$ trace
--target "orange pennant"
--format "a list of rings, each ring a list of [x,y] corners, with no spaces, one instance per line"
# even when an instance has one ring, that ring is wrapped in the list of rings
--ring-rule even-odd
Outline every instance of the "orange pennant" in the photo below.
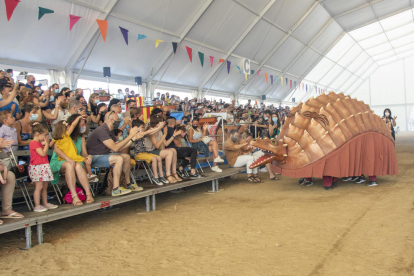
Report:
[[[266,81],[267,85],[268,83],[268,74],[266,73],[264,73]]]
[[[219,63],[218,64],[222,63],[226,60],[222,59],[219,59]]]
[[[102,20],[96,19],[98,25],[103,39],[104,41],[105,42],[106,42],[107,28],[108,23],[107,20]]]

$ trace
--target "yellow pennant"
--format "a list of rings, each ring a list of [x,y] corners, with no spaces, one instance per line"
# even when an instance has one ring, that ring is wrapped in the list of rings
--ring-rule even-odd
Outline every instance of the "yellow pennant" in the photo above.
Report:
[[[247,74],[245,72],[245,81],[247,81]]]
[[[156,39],[155,44],[155,48],[157,48],[159,44],[160,43],[164,42],[162,41],[164,40]]]

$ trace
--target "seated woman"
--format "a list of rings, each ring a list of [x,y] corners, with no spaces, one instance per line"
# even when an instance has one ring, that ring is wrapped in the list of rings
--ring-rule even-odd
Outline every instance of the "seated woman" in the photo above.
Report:
[[[219,122],[212,126],[209,130],[210,135],[212,136],[211,138],[212,140],[216,140],[218,144],[219,150],[223,150],[223,145],[225,140],[227,140],[227,121],[225,120],[220,119]],[[223,138],[223,127],[224,129],[224,141]],[[215,136],[217,137],[212,137]]]
[[[248,145],[241,148],[242,153],[244,154],[248,154],[252,153],[251,155],[255,157],[256,160],[265,154],[261,151],[258,151],[254,152],[254,149],[249,147]],[[253,141],[253,136],[247,129],[243,134],[241,138],[240,144],[249,143],[252,139]],[[269,179],[272,180],[279,180],[272,171],[271,167],[271,163],[269,163],[265,165],[267,170],[269,173]]]
[[[76,175],[78,178],[80,183],[86,192],[87,198],[86,203],[90,203],[94,202],[90,189],[88,177],[87,173],[83,167],[83,163],[76,162],[56,145],[54,145],[54,150],[50,164],[51,169],[55,177],[51,184],[56,184],[59,180],[59,173],[65,174],[65,178],[69,189],[71,192],[73,199],[72,201],[73,205],[83,205],[76,193]],[[90,165],[93,158],[86,152],[86,143],[83,134],[86,130],[85,120],[78,114],[74,114],[69,117],[67,121],[68,133],[72,142],[76,150],[76,156],[82,156],[84,159],[84,163]],[[57,127],[55,129],[56,132]]]
[[[275,139],[280,132],[280,121],[276,113],[273,113],[272,116],[272,121],[270,121],[269,126],[269,134],[271,139]]]
[[[177,174],[176,170],[177,160],[177,154],[175,149],[165,149],[166,141],[165,139],[167,135],[168,131],[166,125],[163,132],[159,131],[154,134],[150,134],[149,136],[145,138],[145,146],[147,152],[158,156],[165,160],[166,174],[166,179],[171,183],[175,183],[182,180]],[[150,125],[149,130],[156,128],[159,123],[165,121],[161,115],[152,115],[150,119]],[[172,141],[168,141],[168,144],[172,142]]]
[[[225,162],[220,157],[218,151],[218,146],[217,141],[211,140],[206,144],[203,139],[208,136],[208,126],[206,123],[201,130],[199,127],[199,118],[194,118],[192,122],[192,126],[189,130],[188,135],[188,139],[192,146],[197,149],[199,153],[204,155],[205,157],[209,156],[211,151],[213,158],[213,164],[212,171],[217,172],[223,172],[217,165],[217,163]]]

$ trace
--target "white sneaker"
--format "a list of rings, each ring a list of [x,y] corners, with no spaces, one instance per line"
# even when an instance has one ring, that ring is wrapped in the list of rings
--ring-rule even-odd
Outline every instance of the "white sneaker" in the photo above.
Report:
[[[224,161],[225,160],[221,159],[222,158],[218,156],[216,159],[215,158],[213,162],[218,163],[223,163]]]
[[[217,166],[213,167],[210,169],[215,172],[222,172],[222,170]]]
[[[41,205],[38,206],[34,208],[34,212],[44,212],[48,210],[48,209]]]
[[[267,168],[265,167],[259,170],[261,172],[268,172]]]

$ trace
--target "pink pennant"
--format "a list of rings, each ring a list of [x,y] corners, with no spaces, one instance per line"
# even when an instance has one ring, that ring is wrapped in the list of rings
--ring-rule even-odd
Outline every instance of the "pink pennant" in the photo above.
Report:
[[[8,22],[9,21],[15,9],[20,1],[18,0],[5,0],[6,12]]]
[[[212,56],[210,56],[211,67],[213,67],[213,65],[214,57]]]
[[[259,74],[261,71],[262,70],[258,70],[257,73],[258,77],[259,75]]]
[[[78,22],[80,18],[81,18],[83,17],[72,15],[70,15],[70,23],[69,30],[71,31],[74,25]]]

